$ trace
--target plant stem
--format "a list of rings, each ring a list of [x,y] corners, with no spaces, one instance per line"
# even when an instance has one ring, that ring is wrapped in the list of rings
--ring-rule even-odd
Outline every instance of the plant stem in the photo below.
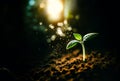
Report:
[[[83,61],[85,61],[85,47],[83,42],[81,43],[82,47],[83,57]]]

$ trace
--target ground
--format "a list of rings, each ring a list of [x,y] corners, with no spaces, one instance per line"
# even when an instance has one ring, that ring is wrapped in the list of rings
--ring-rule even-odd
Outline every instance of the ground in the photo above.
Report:
[[[11,78],[14,81],[118,81],[118,75],[117,75],[119,68],[117,64],[116,65],[116,61],[115,57],[111,56],[111,52],[105,52],[105,54],[103,54],[99,51],[92,51],[88,54],[86,54],[86,60],[84,63],[82,59],[82,55],[80,51],[81,50],[76,49],[70,53],[64,54],[58,57],[52,53],[46,61],[42,64],[33,68],[28,72],[23,75],[17,75],[16,77],[9,73],[9,70],[8,70],[4,68],[3,70],[4,76],[10,77],[9,78],[9,80],[2,80],[5,81],[11,81]],[[2,72],[2,69],[1,70]]]

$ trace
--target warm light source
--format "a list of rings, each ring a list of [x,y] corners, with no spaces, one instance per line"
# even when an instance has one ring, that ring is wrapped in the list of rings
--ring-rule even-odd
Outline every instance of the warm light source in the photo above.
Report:
[[[61,18],[61,14],[63,10],[63,4],[61,0],[47,0],[47,6],[46,11],[48,15],[49,19],[49,20],[54,21],[60,20]]]

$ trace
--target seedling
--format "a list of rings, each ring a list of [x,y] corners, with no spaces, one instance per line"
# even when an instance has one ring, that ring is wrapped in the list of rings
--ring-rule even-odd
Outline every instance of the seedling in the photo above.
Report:
[[[73,33],[73,35],[75,39],[76,40],[72,40],[67,44],[66,48],[67,50],[75,46],[79,43],[80,43],[82,47],[83,57],[83,61],[85,61],[85,49],[84,42],[96,36],[98,33],[89,33],[85,35],[82,37],[82,35],[78,33]]]

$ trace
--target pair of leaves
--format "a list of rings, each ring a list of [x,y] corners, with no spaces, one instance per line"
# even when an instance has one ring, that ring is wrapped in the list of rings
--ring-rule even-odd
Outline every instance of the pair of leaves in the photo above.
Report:
[[[82,39],[82,35],[78,33],[73,33],[73,37],[74,36],[76,40],[72,40],[67,44],[66,49],[69,49],[75,46],[79,43],[83,43],[83,42],[88,40],[96,36],[98,33],[89,33],[83,36],[83,37]]]

